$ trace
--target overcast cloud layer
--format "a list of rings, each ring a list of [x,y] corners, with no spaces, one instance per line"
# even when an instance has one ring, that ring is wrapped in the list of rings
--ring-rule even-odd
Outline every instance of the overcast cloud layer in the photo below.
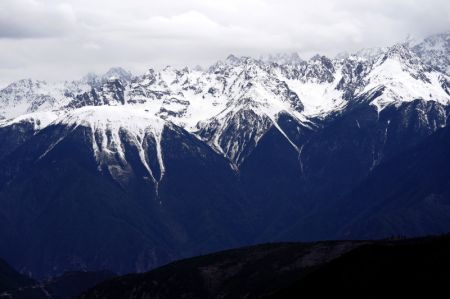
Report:
[[[363,47],[383,46],[404,40],[408,34],[419,37],[450,30],[450,0],[380,0],[376,1],[350,0],[315,0],[311,1],[289,0],[81,0],[0,0],[0,82],[6,83],[19,78],[31,77],[39,79],[75,79],[90,71],[103,72],[112,66],[122,66],[136,73],[143,72],[150,67],[158,68],[169,64],[177,66],[207,65],[230,54],[257,56],[262,54],[295,51],[305,58],[317,53],[332,55],[342,51],[352,51]]]

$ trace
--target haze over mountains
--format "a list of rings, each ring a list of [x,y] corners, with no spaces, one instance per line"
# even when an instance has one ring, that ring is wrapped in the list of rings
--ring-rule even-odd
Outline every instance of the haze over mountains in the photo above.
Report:
[[[150,69],[144,75],[134,75],[120,68],[113,68],[103,76],[89,75],[78,81],[51,83],[29,79],[17,81],[0,90],[0,217],[0,255],[20,271],[38,278],[58,274],[71,269],[95,270],[108,269],[118,273],[144,271],[176,259],[232,247],[270,241],[371,238],[380,238],[395,235],[416,236],[450,231],[450,130],[447,126],[450,112],[450,82],[449,63],[450,35],[446,32],[413,44],[397,44],[385,49],[366,50],[332,59],[319,55],[305,61],[295,55],[275,56],[263,60],[232,55],[204,70],[166,68],[160,72]]]

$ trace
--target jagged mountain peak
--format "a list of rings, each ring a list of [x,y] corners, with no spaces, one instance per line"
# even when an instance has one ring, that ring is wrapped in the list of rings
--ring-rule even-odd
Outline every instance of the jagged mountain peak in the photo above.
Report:
[[[103,74],[99,75],[93,72],[91,72],[82,77],[79,82],[90,86],[93,88],[97,87],[107,81],[115,79],[119,80],[124,84],[128,83],[134,79],[134,75],[130,72],[121,67],[112,67]]]
[[[148,85],[153,84],[158,80],[160,80],[160,73],[159,73],[155,70],[151,68],[149,68],[142,76],[138,77],[137,77],[131,82],[134,83],[140,82],[140,83]]]
[[[303,80],[310,81],[319,82],[326,82],[330,83],[334,81],[335,77],[335,67],[333,61],[327,57],[322,55],[317,54],[310,59],[308,64],[304,67]]]
[[[450,99],[441,84],[442,78],[442,74],[435,71],[421,60],[412,50],[407,43],[393,45],[383,54],[378,59],[374,64],[370,72],[365,79],[367,83],[365,85],[363,92],[368,92],[372,90],[383,90],[382,95],[372,102],[379,110],[391,104],[395,104],[417,99],[437,101],[446,105],[449,103]]]
[[[383,61],[390,58],[393,59],[397,59],[408,62],[413,62],[417,63],[421,62],[417,55],[413,52],[408,43],[398,43],[388,48],[387,49],[381,56],[381,60]]]
[[[15,91],[18,89],[24,90],[28,90],[32,91],[33,89],[42,87],[43,85],[47,85],[47,82],[40,80],[36,80],[29,78],[24,78],[11,83],[12,84],[7,85],[3,90],[8,91]]]
[[[370,62],[372,62],[377,59],[383,54],[387,51],[388,47],[373,47],[369,48],[364,48],[354,52],[344,52],[338,53],[335,57],[335,59],[340,60],[342,60],[353,57],[355,59],[366,60]]]
[[[170,65],[166,65],[162,70],[161,73],[174,73],[179,75],[183,74],[187,74],[191,72],[191,69],[187,66],[186,66],[182,68],[176,68]]]
[[[442,72],[450,76],[450,32],[446,32],[428,37],[421,42],[413,45],[412,49],[425,63]]]
[[[316,54],[310,58],[309,61],[311,61],[317,63],[326,63],[331,62],[331,58],[330,60],[327,56],[319,54]]]
[[[226,63],[228,63],[232,65],[238,64],[241,63],[241,58],[238,57],[233,54],[230,54],[226,59]]]
[[[126,70],[121,67],[112,67],[105,73],[101,76],[103,78],[102,79],[106,80],[117,79],[122,81],[123,82],[128,82],[132,80],[133,78],[133,74],[130,72]]]
[[[381,67],[384,72],[389,75],[389,72],[393,72],[397,71],[398,66],[405,72],[409,73],[413,78],[427,82],[431,82],[427,75],[432,69],[421,61],[421,60],[412,50],[407,43],[400,43],[391,47],[376,60],[374,64],[374,69]]]
[[[378,107],[382,108],[389,104],[421,98],[447,103],[449,79],[443,74],[433,72],[406,42],[384,49],[361,52],[339,59],[331,59],[323,55],[316,55],[307,61],[302,61],[297,53],[271,56],[286,62],[275,63],[266,60],[232,55],[204,70],[179,69],[169,66],[159,71],[151,69],[141,76],[135,76],[121,68],[112,68],[103,76],[88,75],[82,81],[55,85],[43,83],[17,82],[9,88],[18,92],[20,86],[32,86],[31,91],[21,94],[21,103],[26,100],[19,108],[11,107],[10,102],[16,96],[7,95],[4,88],[0,97],[1,102],[9,103],[0,114],[4,119],[35,111],[49,111],[72,110],[87,106],[134,106],[142,108],[154,116],[174,123],[191,132],[199,132],[210,123],[215,126],[214,132],[223,133],[219,128],[228,122],[239,120],[241,115],[250,115],[257,118],[269,119],[269,123],[275,124],[279,113],[286,113],[301,122],[314,117],[323,118],[332,113],[343,109],[356,98],[360,99],[363,95],[372,94],[376,90],[384,90]],[[372,59],[373,54],[377,53],[377,59]]]
[[[225,74],[234,69],[238,70],[245,69],[251,69],[257,67],[262,67],[266,65],[262,60],[247,56],[242,56],[238,57],[232,54],[231,54],[223,61],[219,61],[214,64],[209,68],[209,72],[214,73],[223,73]]]
[[[144,74],[143,76],[146,77],[155,77],[157,73],[157,71],[155,69],[151,68],[149,68]]]
[[[65,82],[53,83],[51,84],[44,81],[28,79],[23,79],[12,83],[0,91],[0,118],[14,118],[21,115],[37,111],[46,111],[61,108],[72,97],[76,94],[82,93],[88,87],[81,83],[75,82]]]
[[[330,83],[334,81],[336,73],[336,63],[332,60],[325,56],[317,54],[311,58],[307,61],[301,62],[297,64],[289,64],[277,66],[280,70],[284,77],[291,80],[299,80],[303,82],[322,83]]]

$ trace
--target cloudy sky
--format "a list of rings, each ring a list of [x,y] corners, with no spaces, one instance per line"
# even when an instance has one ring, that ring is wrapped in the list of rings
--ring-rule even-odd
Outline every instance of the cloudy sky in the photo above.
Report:
[[[342,51],[350,51],[365,47],[382,46],[404,40],[408,34],[418,37],[450,30],[450,0],[313,0],[99,0],[0,0],[0,84],[20,78],[29,77],[52,80],[77,78],[90,71],[102,73],[112,66],[122,66],[136,73],[140,73],[151,67],[159,68],[166,65],[185,66],[206,65],[225,57],[229,54],[258,56],[262,54],[297,51],[305,59],[315,53],[332,55]]]

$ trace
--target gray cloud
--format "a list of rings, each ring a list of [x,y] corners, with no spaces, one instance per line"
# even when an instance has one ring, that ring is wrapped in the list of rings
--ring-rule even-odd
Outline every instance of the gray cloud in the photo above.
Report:
[[[345,50],[350,51],[364,47],[383,46],[402,40],[409,34],[420,37],[450,29],[450,2],[446,0],[381,0],[373,1],[343,0],[339,1],[329,0],[302,1],[298,0],[139,0],[65,0],[1,0],[0,5],[0,81],[8,81],[23,77],[31,77],[47,79],[76,78],[90,71],[103,72],[110,66],[121,65],[135,72],[141,72],[150,67],[161,67],[168,64],[179,66],[211,63],[230,54],[259,56],[266,53],[296,51],[306,58],[318,52],[331,55]]]
[[[35,0],[3,0],[0,4],[0,38],[22,39],[23,38],[38,38],[60,36],[67,34],[70,30],[74,29],[76,21],[72,6],[65,4],[57,4],[53,5]]]

